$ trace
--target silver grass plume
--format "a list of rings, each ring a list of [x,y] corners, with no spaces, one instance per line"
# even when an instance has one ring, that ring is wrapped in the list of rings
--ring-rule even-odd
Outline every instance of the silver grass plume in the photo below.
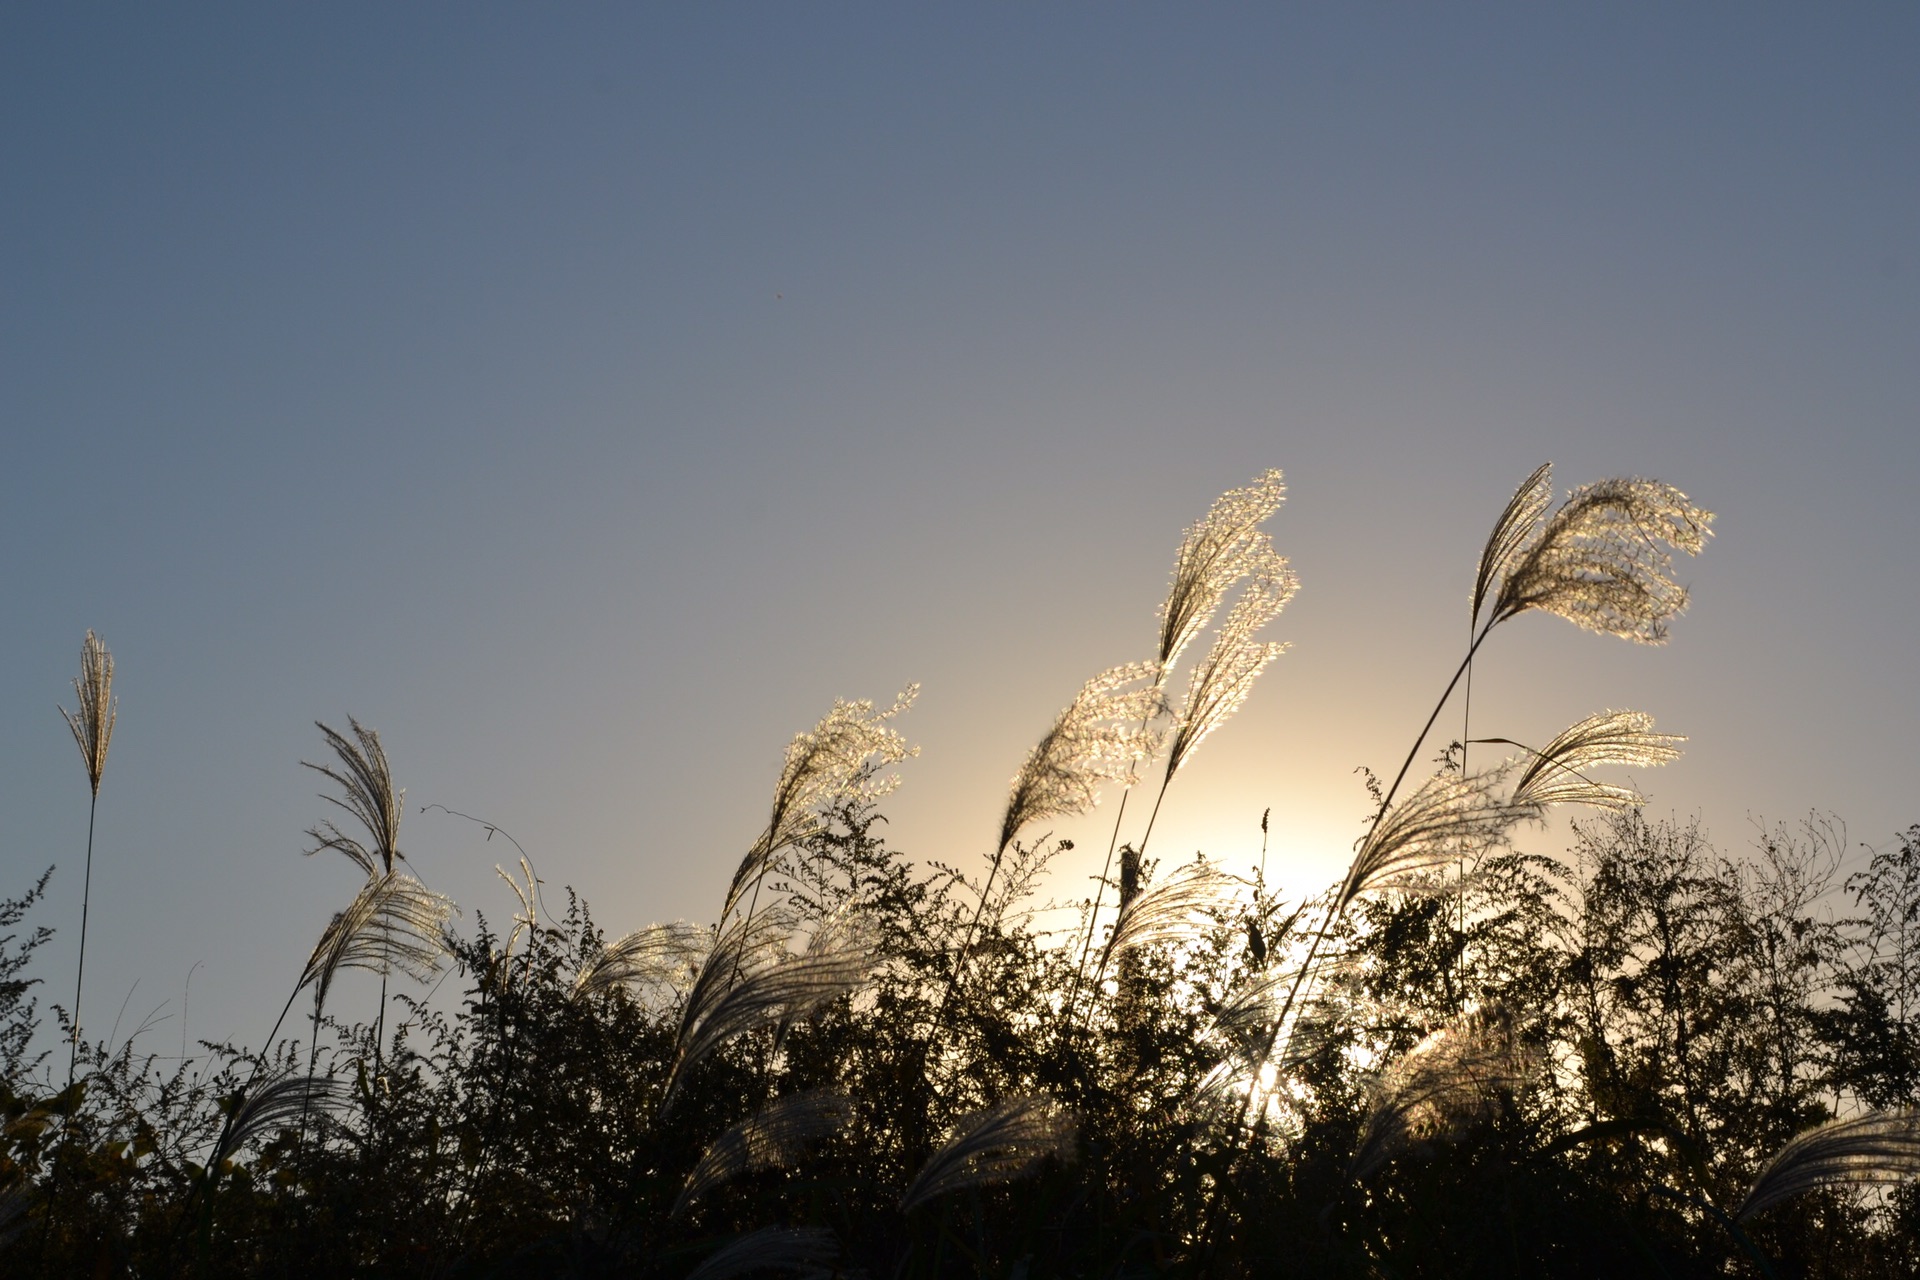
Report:
[[[88,630],[83,642],[81,674],[72,681],[78,709],[72,713],[60,708],[82,755],[93,795],[98,794],[117,716],[117,702],[112,695],[114,664],[110,652],[92,630]]]
[[[248,1087],[242,1092],[215,1148],[208,1167],[216,1168],[236,1154],[252,1139],[282,1129],[301,1127],[310,1111],[330,1111],[344,1105],[348,1095],[343,1082],[323,1077],[288,1075]]]
[[[878,962],[872,941],[856,929],[839,930],[829,943],[800,954],[755,962],[750,945],[716,946],[690,991],[676,1039],[675,1059],[660,1106],[661,1115],[670,1108],[688,1071],[726,1041],[744,1032],[801,1019],[841,996],[851,994],[864,983]],[[749,930],[735,929],[728,937],[749,934]]]
[[[495,955],[503,988],[511,985],[512,969],[510,962],[515,948],[523,937],[531,939],[537,935],[541,910],[539,888],[544,882],[538,878],[529,858],[523,854],[518,860],[520,878],[515,877],[496,863],[496,876],[506,883],[518,902],[520,909],[511,916],[511,925],[503,944]],[[530,941],[528,956],[532,954]]]
[[[966,1188],[1001,1183],[1033,1175],[1048,1156],[1071,1161],[1078,1128],[1077,1116],[1046,1094],[1013,1096],[962,1119],[948,1142],[931,1156],[901,1198],[901,1211],[909,1211],[935,1197]]]
[[[1242,562],[1252,579],[1219,630],[1207,658],[1193,671],[1185,707],[1172,737],[1167,768],[1168,779],[1180,769],[1207,736],[1226,722],[1245,702],[1262,670],[1285,650],[1285,644],[1259,641],[1254,638],[1282,609],[1298,589],[1298,579],[1285,558],[1275,553],[1260,534],[1260,546]]]
[[[317,764],[302,760],[302,765],[323,775],[339,787],[341,796],[321,793],[321,798],[350,814],[367,834],[370,844],[343,832],[331,821],[322,821],[306,833],[316,844],[303,852],[308,856],[327,850],[339,852],[357,865],[369,878],[392,872],[396,860],[405,860],[396,843],[403,810],[404,792],[394,787],[389,764],[378,734],[349,717],[352,740],[323,723],[314,722],[336,757],[336,764]]]
[[[1354,1001],[1350,992],[1337,996],[1316,991],[1300,998],[1296,985],[1306,972],[1304,968],[1263,974],[1223,1005],[1203,1035],[1206,1041],[1224,1048],[1226,1054],[1188,1097],[1217,1127],[1248,1124],[1262,1108],[1262,1080],[1269,1100],[1273,1097],[1274,1080],[1290,1077],[1322,1053],[1340,1051],[1352,1022]],[[1350,968],[1353,957],[1340,957],[1312,968],[1316,977]]]
[[[1207,911],[1227,904],[1240,880],[1212,864],[1198,860],[1180,867],[1124,905],[1116,920],[1105,952],[1108,959],[1147,945],[1193,937],[1197,918]]]
[[[1099,788],[1110,781],[1131,780],[1137,763],[1151,753],[1154,737],[1143,725],[1161,710],[1161,697],[1155,684],[1161,668],[1154,662],[1136,662],[1113,667],[1088,681],[1032,749],[1011,782],[1008,802],[1000,829],[997,850],[1004,850],[1022,828],[1032,822],[1084,813],[1097,803]]]
[[[831,1231],[824,1228],[765,1227],[735,1239],[712,1254],[689,1274],[687,1280],[723,1280],[761,1270],[779,1270],[811,1277],[826,1277],[834,1274],[833,1264],[838,1256],[838,1245]]]
[[[1454,860],[1463,849],[1500,842],[1520,821],[1540,821],[1543,815],[1539,803],[1516,802],[1497,793],[1512,766],[1508,764],[1466,776],[1436,775],[1411,796],[1383,815],[1362,843],[1331,909],[1335,917],[1359,895],[1374,889],[1407,886],[1410,877]]]
[[[1365,1178],[1390,1160],[1432,1140],[1456,1138],[1472,1123],[1488,1116],[1495,1091],[1517,1088],[1535,1067],[1533,1057],[1521,1043],[1507,1013],[1498,1007],[1470,1014],[1426,1037],[1382,1075],[1375,1088],[1373,1107],[1348,1171],[1354,1179]]]
[[[369,879],[349,905],[333,917],[310,955],[295,991],[312,984],[317,1005],[323,1005],[332,981],[340,970],[354,967],[386,975],[397,969],[423,982],[437,972],[447,953],[444,930],[454,907],[451,899],[431,891],[405,872],[392,872]]]
[[[783,910],[777,909],[754,916],[738,918],[724,930],[713,931],[706,955],[699,961],[682,1007],[675,1043],[686,1041],[726,994],[733,981],[743,970],[757,971],[776,962],[784,955],[784,940],[792,924]]]
[[[1189,643],[1204,629],[1230,589],[1245,574],[1245,556],[1258,539],[1257,527],[1273,514],[1284,501],[1285,488],[1281,471],[1274,469],[1262,473],[1250,485],[1221,494],[1203,519],[1184,531],[1167,596],[1161,608],[1161,627],[1158,655],[1161,671],[1170,671]]]
[[[802,1092],[779,1099],[754,1116],[728,1129],[708,1146],[696,1164],[671,1212],[676,1218],[698,1198],[726,1182],[749,1171],[789,1167],[798,1162],[812,1145],[842,1130],[854,1116],[853,1102],[843,1094],[827,1088]]]
[[[1250,1067],[1263,1066],[1272,1046],[1273,1026],[1287,1015],[1286,996],[1303,974],[1300,968],[1266,970],[1236,990],[1221,1004],[1205,1034],[1208,1040],[1224,1044]],[[1324,976],[1333,966],[1323,963],[1317,970]]]
[[[1664,483],[1638,478],[1611,478],[1573,490],[1559,509],[1514,549],[1489,613],[1486,629],[1531,608],[1553,613],[1589,630],[1647,643],[1665,642],[1667,620],[1686,609],[1688,591],[1673,579],[1670,548],[1698,555],[1711,533],[1712,514],[1692,505],[1682,491]]]
[[[1552,463],[1541,464],[1517,489],[1489,536],[1480,560],[1471,601],[1471,620],[1476,624],[1495,582],[1504,582],[1515,561],[1537,535],[1540,523],[1551,504],[1552,492],[1551,479]]]
[[[1874,1112],[1851,1120],[1835,1121],[1796,1136],[1782,1147],[1760,1174],[1733,1218],[1743,1220],[1785,1200],[1813,1190],[1897,1184],[1920,1175],[1920,1112]]]
[[[1578,803],[1602,808],[1623,809],[1644,804],[1644,798],[1633,788],[1595,782],[1586,774],[1599,766],[1655,767],[1679,758],[1682,736],[1654,733],[1652,716],[1638,711],[1610,711],[1587,718],[1569,727],[1533,755],[1522,772],[1512,797],[1513,803],[1539,805]]]
[[[888,794],[900,784],[899,775],[880,772],[919,752],[885,722],[909,710],[920,688],[916,683],[903,690],[890,708],[876,713],[871,700],[836,700],[828,714],[810,731],[799,733],[788,745],[774,795],[768,825],[740,864],[730,885],[722,917],[729,915],[775,854],[807,837],[820,826],[819,805],[847,795],[872,800]]]
[[[652,925],[631,933],[602,948],[598,956],[581,968],[572,986],[569,997],[575,1002],[619,988],[633,990],[648,987],[672,987],[691,974],[705,948],[706,930],[683,922]]]

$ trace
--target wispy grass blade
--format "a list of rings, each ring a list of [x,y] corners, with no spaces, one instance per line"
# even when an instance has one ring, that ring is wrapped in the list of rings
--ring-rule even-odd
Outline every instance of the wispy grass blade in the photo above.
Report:
[[[939,1196],[970,1187],[1001,1183],[1037,1173],[1048,1156],[1064,1161],[1072,1159],[1078,1126],[1075,1116],[1047,1095],[1015,1096],[962,1119],[953,1137],[928,1160],[901,1198],[901,1209],[907,1212]]]
[[[317,1005],[323,1005],[333,980],[342,969],[357,968],[387,976],[396,970],[423,981],[435,975],[447,956],[446,925],[455,908],[451,898],[433,892],[405,872],[392,872],[368,880],[351,903],[333,917],[310,955],[296,989],[313,986]]]
[[[1386,812],[1364,840],[1332,907],[1336,916],[1360,894],[1381,888],[1406,887],[1412,877],[1450,862],[1464,851],[1483,848],[1505,839],[1514,826],[1524,821],[1539,822],[1543,815],[1539,804],[1517,802],[1498,793],[1511,768],[1510,764],[1464,776],[1436,775],[1400,804]]]
[[[679,1216],[697,1199],[731,1179],[753,1170],[792,1167],[812,1145],[842,1130],[855,1114],[852,1101],[838,1091],[822,1089],[803,1092],[779,1099],[754,1116],[730,1128],[711,1143],[694,1166],[670,1216]]]
[[[744,927],[728,937],[743,940],[715,947],[690,993],[677,1038],[674,1062],[659,1110],[663,1115],[670,1109],[688,1072],[723,1043],[748,1031],[806,1017],[827,1003],[857,990],[867,980],[877,962],[873,942],[851,927],[836,933],[829,943],[800,954],[769,960],[755,960],[756,943]]]
[[[870,700],[836,700],[831,710],[812,730],[798,734],[787,747],[775,790],[768,824],[740,864],[730,883],[722,914],[723,921],[759,881],[771,857],[800,841],[819,829],[821,806],[849,794],[870,801],[884,796],[899,786],[900,776],[883,771],[919,752],[886,722],[908,711],[918,694],[918,685],[909,685],[885,711],[876,712]]]
[[[1782,1147],[1757,1178],[1733,1218],[1739,1222],[1784,1201],[1814,1190],[1834,1190],[1873,1185],[1895,1185],[1920,1176],[1920,1111],[1882,1111],[1847,1120],[1834,1121],[1796,1136]]]
[[[1552,502],[1551,462],[1540,465],[1517,489],[1491,531],[1479,562],[1471,602],[1471,621],[1477,624],[1481,611],[1496,583],[1504,581],[1518,556],[1538,535],[1540,524]]]
[[[1213,864],[1198,860],[1175,869],[1166,878],[1144,890],[1124,906],[1116,920],[1107,947],[1108,960],[1138,948],[1162,942],[1192,939],[1208,911],[1227,906],[1242,882]]]
[[[1665,642],[1668,621],[1687,607],[1687,590],[1672,577],[1671,549],[1698,555],[1711,533],[1712,513],[1694,506],[1680,490],[1661,482],[1634,477],[1609,479],[1580,487],[1514,552],[1491,609],[1487,628],[1533,608],[1558,615],[1586,629],[1650,644]]]
[[[1488,1115],[1498,1091],[1516,1089],[1535,1067],[1533,1057],[1521,1043],[1506,1011],[1497,1008],[1471,1014],[1428,1036],[1385,1072],[1376,1085],[1368,1121],[1349,1167],[1351,1178],[1365,1178],[1395,1158],[1433,1141],[1454,1139],[1470,1125]]]
[[[605,946],[595,958],[580,969],[571,988],[570,998],[579,1001],[619,988],[635,991],[650,987],[678,987],[691,977],[707,947],[709,931],[683,921],[652,925],[629,934]]]
[[[344,1083],[326,1077],[318,1078],[302,1075],[290,1075],[251,1084],[241,1094],[235,1109],[216,1146],[210,1165],[216,1167],[236,1154],[251,1140],[274,1132],[302,1127],[310,1113],[335,1111],[348,1101],[348,1093]]]
[[[1100,788],[1108,782],[1132,779],[1135,766],[1151,752],[1156,739],[1142,726],[1159,713],[1162,703],[1155,682],[1160,667],[1147,661],[1113,667],[1089,680],[1033,748],[1012,780],[996,847],[1004,851],[1021,829],[1033,822],[1082,814],[1097,803]]]
[[[82,672],[72,681],[77,701],[77,710],[72,712],[59,708],[82,755],[93,794],[98,794],[117,717],[117,701],[112,694],[114,667],[111,653],[92,630],[88,630],[83,641]]]
[[[1678,759],[1683,736],[1654,733],[1652,716],[1636,711],[1609,711],[1582,720],[1564,731],[1531,756],[1521,773],[1512,797],[1514,803],[1544,806],[1575,803],[1604,808],[1631,808],[1645,802],[1633,788],[1597,782],[1587,776],[1588,771],[1603,766],[1656,767]]]
[[[1224,622],[1206,659],[1193,672],[1184,709],[1170,741],[1167,773],[1169,779],[1188,761],[1203,741],[1243,706],[1261,672],[1287,648],[1283,643],[1257,641],[1256,635],[1277,616],[1298,589],[1298,580],[1285,558],[1273,552],[1261,533],[1261,548],[1245,562],[1250,582]]]
[[[1276,469],[1264,472],[1249,485],[1223,493],[1199,522],[1185,530],[1177,554],[1168,594],[1162,606],[1158,659],[1161,670],[1170,672],[1188,645],[1202,632],[1234,584],[1244,575],[1246,554],[1258,539],[1257,528],[1277,510],[1286,497],[1282,473]]]
[[[371,878],[392,872],[396,861],[405,860],[396,842],[404,808],[404,791],[394,786],[389,763],[378,734],[350,717],[351,739],[323,723],[315,722],[335,757],[336,764],[317,764],[303,760],[302,765],[323,775],[339,788],[341,795],[321,793],[321,798],[351,815],[367,834],[367,842],[341,831],[334,823],[324,820],[306,832],[315,844],[304,852],[309,856],[328,850],[343,854]]]
[[[112,694],[114,667],[112,655],[91,628],[83,639],[82,672],[73,682],[78,708],[73,713],[59,707],[82,754],[90,785],[90,807],[84,869],[82,921],[72,1017],[68,1086],[72,1085],[77,1063],[77,1052],[81,1037],[81,1004],[84,987],[84,967],[90,909],[91,863],[99,791],[117,717],[117,703]]]

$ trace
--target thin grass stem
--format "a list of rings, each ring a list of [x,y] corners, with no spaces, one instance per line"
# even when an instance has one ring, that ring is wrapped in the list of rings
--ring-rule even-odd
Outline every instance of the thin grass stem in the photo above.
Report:
[[[77,1063],[77,1051],[81,1033],[80,1009],[83,987],[84,967],[90,898],[91,857],[93,847],[98,794],[96,788],[90,800],[88,833],[83,884],[83,905],[73,1018],[69,1070],[67,1085],[70,1090],[74,1081]]]

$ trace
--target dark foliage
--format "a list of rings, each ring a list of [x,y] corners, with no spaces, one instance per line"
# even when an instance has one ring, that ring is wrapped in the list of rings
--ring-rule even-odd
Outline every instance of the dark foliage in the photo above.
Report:
[[[219,1046],[169,1074],[126,1050],[85,1049],[82,1081],[62,1095],[35,1088],[22,966],[43,932],[0,944],[0,1012],[7,1050],[0,1213],[9,1276],[687,1275],[704,1263],[881,1276],[1298,1274],[1336,1276],[1910,1275],[1920,1254],[1920,1208],[1911,1192],[1803,1195],[1737,1227],[1726,1218],[1772,1150],[1837,1110],[1911,1103],[1916,1017],[1903,932],[1913,924],[1917,831],[1847,884],[1857,917],[1831,919],[1823,902],[1837,847],[1824,829],[1768,837],[1755,860],[1722,859],[1698,830],[1619,814],[1580,828],[1572,865],[1510,852],[1489,855],[1455,894],[1395,893],[1345,917],[1311,1022],[1288,1039],[1293,1087],[1244,1129],[1244,1096],[1207,1088],[1230,1042],[1215,1014],[1298,952],[1295,904],[1230,899],[1180,941],[1148,947],[1066,1018],[1074,951],[1037,934],[1016,891],[989,901],[957,995],[944,999],[974,898],[956,872],[918,870],[884,847],[872,809],[851,803],[773,868],[768,890],[797,936],[857,911],[878,961],[870,985],[810,1017],[737,1035],[693,1070],[667,1121],[657,1119],[679,1024],[672,990],[574,994],[574,978],[606,941],[581,903],[520,931],[512,949],[486,927],[453,944],[467,995],[455,1009],[412,1002],[379,1056],[368,1027],[335,1024],[319,1070],[347,1094],[345,1106],[307,1108],[206,1168],[236,1102],[263,1079],[300,1080],[305,1051],[289,1043],[271,1061]],[[1469,1009],[1499,1007],[1531,1067],[1357,1174],[1353,1154],[1397,1060]],[[1007,1182],[992,1163],[904,1213],[900,1197],[967,1116],[1022,1095],[1044,1095],[1061,1118]],[[806,1147],[742,1166],[675,1217],[675,1202],[709,1142],[779,1098],[828,1089],[852,1101]],[[1011,852],[1008,882],[1030,887],[1051,849]],[[8,928],[19,924],[39,889],[0,908]]]

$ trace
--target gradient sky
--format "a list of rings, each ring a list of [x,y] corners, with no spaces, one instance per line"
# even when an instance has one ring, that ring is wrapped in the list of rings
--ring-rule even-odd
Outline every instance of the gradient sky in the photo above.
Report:
[[[354,871],[298,856],[317,819],[315,719],[377,726],[409,796],[403,844],[428,882],[499,920],[511,902],[490,869],[513,851],[423,804],[485,815],[531,849],[551,895],[577,885],[609,929],[710,915],[759,824],[784,743],[833,702],[925,683],[905,732],[925,750],[889,807],[891,839],[911,854],[980,863],[1021,755],[1088,674],[1147,654],[1177,536],[1221,490],[1282,466],[1292,497],[1269,527],[1304,583],[1272,634],[1294,646],[1176,783],[1153,845],[1251,863],[1271,805],[1274,873],[1301,892],[1337,876],[1367,801],[1354,767],[1394,768],[1460,654],[1474,556],[1512,487],[1548,458],[1561,488],[1614,473],[1657,475],[1719,513],[1715,544],[1682,569],[1695,601],[1665,649],[1643,649],[1532,615],[1503,628],[1476,667],[1475,730],[1539,741],[1585,713],[1631,705],[1692,739],[1683,762],[1639,779],[1660,814],[1699,815],[1731,853],[1766,823],[1835,811],[1858,849],[1914,822],[1920,574],[1920,9],[1882,6],[912,6],[334,6],[11,7],[0,20],[0,869],[7,895],[55,861],[43,998],[70,1001],[86,817],[85,774],[58,715],[90,626],[114,651],[122,713],[101,797],[86,1000],[90,1033],[161,1017],[145,1046],[175,1053],[182,1033],[259,1040]],[[1077,894],[1105,820],[1093,821],[1055,889]]]

